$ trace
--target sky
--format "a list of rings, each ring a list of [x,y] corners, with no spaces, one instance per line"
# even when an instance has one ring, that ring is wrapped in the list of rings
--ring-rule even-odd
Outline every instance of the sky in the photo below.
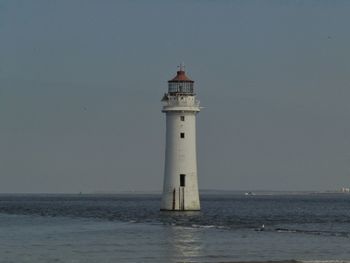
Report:
[[[332,190],[350,186],[350,32],[350,1],[330,0],[309,1],[191,0],[182,1],[158,0],[101,1],[77,0],[73,1],[1,0],[0,5],[0,193],[82,193],[133,191],[162,191],[165,139],[165,117],[161,110],[161,97],[167,89],[167,81],[175,75],[178,65],[184,61],[187,73],[195,82],[196,92],[203,108],[197,117],[197,144],[199,185],[200,189],[245,190]]]

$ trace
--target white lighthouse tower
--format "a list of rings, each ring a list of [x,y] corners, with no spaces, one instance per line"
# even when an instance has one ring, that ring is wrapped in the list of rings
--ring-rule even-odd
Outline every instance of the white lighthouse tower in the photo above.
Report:
[[[165,159],[164,176],[163,193],[161,203],[161,210],[173,210],[177,211],[194,210],[200,210],[200,205],[198,188],[197,169],[196,146],[196,114],[200,111],[199,102],[195,97],[194,88],[194,81],[190,80],[186,75],[182,65],[174,78],[168,81],[168,93],[165,93],[162,100],[163,104],[162,112],[166,113],[166,140]]]

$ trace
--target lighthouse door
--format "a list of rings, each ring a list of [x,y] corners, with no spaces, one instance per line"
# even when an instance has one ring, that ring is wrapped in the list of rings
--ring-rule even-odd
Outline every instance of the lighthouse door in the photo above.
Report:
[[[183,174],[180,174],[180,187],[185,187],[185,176],[187,175]]]
[[[184,174],[180,174],[180,180],[179,197],[179,210],[185,210],[185,179],[186,175]]]

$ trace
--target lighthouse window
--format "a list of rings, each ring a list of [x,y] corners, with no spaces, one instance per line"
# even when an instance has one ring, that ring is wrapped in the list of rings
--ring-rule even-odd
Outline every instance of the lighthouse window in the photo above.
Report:
[[[185,116],[180,116],[180,120],[183,121],[185,121]]]
[[[185,133],[181,132],[183,133],[180,133],[180,138],[185,138]]]
[[[185,187],[185,176],[187,175],[183,174],[180,174],[180,187]]]

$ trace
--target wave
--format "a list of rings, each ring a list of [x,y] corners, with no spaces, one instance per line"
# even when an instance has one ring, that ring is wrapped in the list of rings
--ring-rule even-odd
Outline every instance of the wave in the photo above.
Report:
[[[350,263],[350,260],[302,260],[299,262],[306,263]]]
[[[294,229],[280,228],[276,228],[275,230],[276,232],[285,233],[292,233],[311,234],[316,235],[331,236],[344,237],[349,238],[350,236],[350,232],[339,231],[335,231],[317,230],[306,230]],[[315,263],[320,261],[308,261],[308,263]],[[330,262],[332,261],[324,261],[324,263]],[[341,262],[336,262],[338,263],[343,262],[345,261],[339,261]],[[334,263],[334,261],[331,262]]]
[[[350,260],[278,260],[274,261],[233,261],[229,263],[350,263]]]

